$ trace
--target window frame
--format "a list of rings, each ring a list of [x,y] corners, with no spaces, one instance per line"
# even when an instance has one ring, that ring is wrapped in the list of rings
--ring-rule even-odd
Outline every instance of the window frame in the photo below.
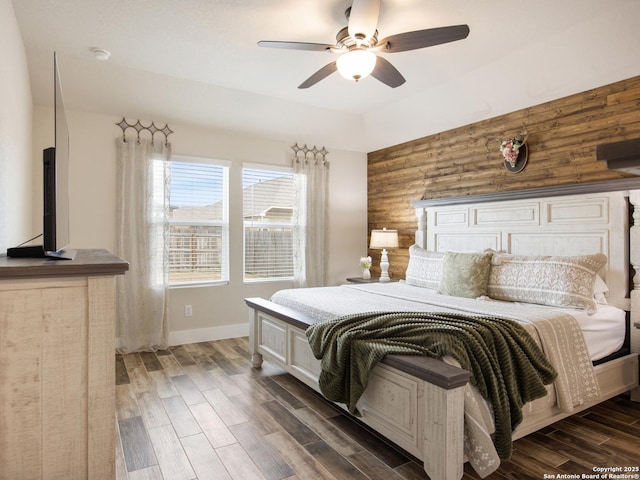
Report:
[[[295,274],[293,268],[291,276],[281,277],[255,278],[247,278],[246,273],[246,258],[247,232],[246,228],[248,223],[251,223],[253,227],[264,225],[265,227],[290,228],[293,236],[293,233],[296,227],[295,220],[295,213],[292,213],[292,217],[290,222],[257,222],[254,220],[246,221],[244,217],[245,216],[244,193],[245,188],[244,184],[245,170],[253,170],[279,172],[290,174],[295,188],[294,169],[290,167],[274,165],[244,162],[242,166],[241,178],[243,199],[241,212],[242,216],[242,233],[243,237],[242,254],[243,265],[242,269],[243,283],[250,284],[277,282],[289,282],[294,280]],[[293,266],[294,247],[292,238],[292,256],[291,258]],[[293,194],[292,203],[295,204],[295,191]],[[292,209],[295,209],[295,205],[292,205]]]
[[[168,261],[170,265],[171,229],[172,225],[184,225],[221,227],[221,231],[222,247],[220,251],[221,265],[221,279],[217,280],[211,279],[199,281],[171,281],[169,271],[167,273],[167,279],[168,287],[172,289],[177,288],[193,288],[211,286],[228,285],[230,281],[230,269],[229,234],[230,230],[229,219],[230,187],[230,173],[232,162],[226,160],[186,155],[173,155],[169,163],[204,164],[223,168],[222,175],[222,198],[223,202],[222,215],[222,220],[212,220],[208,221],[198,220],[192,221],[185,219],[175,220],[168,218],[169,231],[167,240],[168,242],[169,256]]]

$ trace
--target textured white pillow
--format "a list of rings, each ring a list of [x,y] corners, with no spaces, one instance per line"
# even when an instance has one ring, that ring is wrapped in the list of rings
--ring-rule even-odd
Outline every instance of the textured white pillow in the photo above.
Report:
[[[603,254],[576,256],[526,256],[502,254],[495,254],[492,259],[492,266],[489,274],[488,295],[494,299],[584,309],[591,313],[595,312],[597,307],[594,297],[594,284],[597,273],[606,263],[607,257]]]
[[[600,275],[596,275],[595,279],[594,288],[594,299],[598,304],[607,305],[608,303],[606,298],[609,291],[608,287],[605,282]]]
[[[405,276],[405,284],[412,285],[437,290],[442,277],[444,253],[428,251],[414,244],[409,249],[409,261]]]

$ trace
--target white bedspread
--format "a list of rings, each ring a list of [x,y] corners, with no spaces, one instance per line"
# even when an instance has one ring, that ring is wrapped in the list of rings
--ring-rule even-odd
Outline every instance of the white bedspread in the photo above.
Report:
[[[556,402],[561,410],[571,412],[575,406],[598,399],[600,393],[584,339],[579,327],[580,323],[588,324],[579,312],[536,305],[496,301],[489,299],[471,299],[441,295],[431,290],[399,283],[370,283],[318,288],[281,290],[272,296],[272,301],[304,313],[320,321],[327,320],[350,314],[377,311],[452,311],[493,315],[513,319],[523,324],[539,341],[559,375],[553,387],[549,388],[550,395],[536,402]],[[485,401],[471,385],[467,385],[465,393],[465,452],[474,469],[483,477],[495,471],[500,462],[490,438],[493,428],[492,419]],[[454,359],[445,359],[455,364]],[[618,309],[610,307],[610,312]],[[529,405],[528,410],[536,408]]]

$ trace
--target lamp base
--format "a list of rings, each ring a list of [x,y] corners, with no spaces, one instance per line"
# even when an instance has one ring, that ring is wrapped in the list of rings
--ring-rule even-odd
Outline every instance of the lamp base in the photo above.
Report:
[[[380,266],[381,270],[381,275],[379,279],[379,282],[388,282],[390,281],[390,277],[388,273],[389,265],[387,253],[386,249],[383,249],[381,256]]]

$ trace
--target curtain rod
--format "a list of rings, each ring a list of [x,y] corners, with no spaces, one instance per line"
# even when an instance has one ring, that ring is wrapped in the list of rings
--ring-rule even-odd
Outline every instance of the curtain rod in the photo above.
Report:
[[[303,160],[307,162],[307,158],[311,153],[311,157],[317,162],[319,161],[325,164],[327,163],[326,156],[329,153],[324,146],[319,149],[315,145],[310,149],[306,144],[303,146],[299,146],[297,142],[291,147],[294,153],[295,160],[297,163],[300,159],[299,153],[302,152]]]
[[[148,131],[151,135],[152,144],[154,137],[155,133],[159,132],[164,135],[165,139],[165,144],[169,143],[168,142],[168,137],[171,133],[175,133],[168,127],[168,123],[162,128],[156,127],[153,120],[149,126],[144,126],[139,119],[133,124],[129,123],[124,117],[121,121],[115,124],[122,129],[123,135],[123,142],[126,143],[126,138],[125,133],[128,128],[134,128],[137,132],[137,141],[140,142],[140,133],[143,131]]]

